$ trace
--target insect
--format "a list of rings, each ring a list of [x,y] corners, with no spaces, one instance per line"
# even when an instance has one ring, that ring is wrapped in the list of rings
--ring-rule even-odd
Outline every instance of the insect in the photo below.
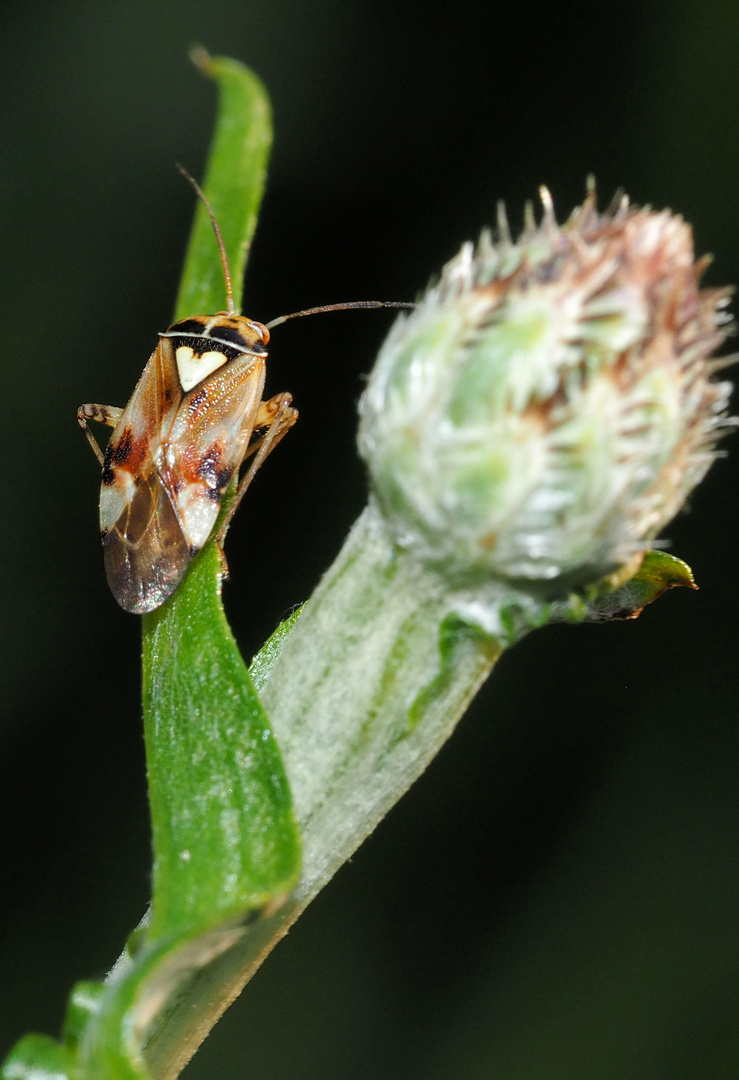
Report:
[[[223,498],[247,458],[252,458],[215,537],[221,553],[226,530],[257,470],[299,417],[288,392],[262,400],[271,329],[293,317],[349,307],[413,306],[373,301],[331,305],[279,317],[266,325],[236,313],[225,246],[214,212],[197,183],[182,168],[210,215],[219,248],[227,293],[227,310],[211,315],[195,315],[176,322],[163,332],[125,409],[91,403],[80,405],[76,416],[102,467],[100,522],[106,577],[114,597],[124,610],[137,614],[153,611],[174,593],[193,558],[211,536],[220,512]],[[91,419],[114,428],[103,452],[88,425]]]

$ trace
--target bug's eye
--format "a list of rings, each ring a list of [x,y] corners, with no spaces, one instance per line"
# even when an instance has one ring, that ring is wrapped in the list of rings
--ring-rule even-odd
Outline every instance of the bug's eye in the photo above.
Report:
[[[266,326],[258,322],[251,322],[250,325],[260,337],[264,345],[268,344],[270,340],[270,332]]]

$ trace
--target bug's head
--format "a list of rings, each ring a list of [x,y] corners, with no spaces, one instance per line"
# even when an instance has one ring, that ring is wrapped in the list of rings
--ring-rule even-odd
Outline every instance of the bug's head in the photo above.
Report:
[[[270,340],[270,331],[264,324],[240,315],[220,311],[214,315],[194,315],[173,324],[158,336],[171,339],[176,349],[179,345],[181,338],[183,344],[190,345],[195,351],[202,352],[219,345],[230,346],[238,353],[248,353],[256,355],[266,355],[267,351],[266,347]]]
[[[267,327],[244,316],[221,312],[214,315],[195,315],[174,323],[158,336],[171,340],[182,388],[186,393],[210,374],[227,363],[243,356],[267,357],[270,333]]]

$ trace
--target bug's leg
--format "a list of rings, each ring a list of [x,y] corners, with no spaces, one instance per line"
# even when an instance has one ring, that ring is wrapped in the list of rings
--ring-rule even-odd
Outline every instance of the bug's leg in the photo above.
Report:
[[[259,452],[265,440],[269,440],[270,445],[268,451],[261,459],[262,463],[267,455],[285,435],[287,431],[297,420],[299,415],[297,410],[290,407],[291,395],[284,393],[261,403],[254,424],[254,431],[267,429],[262,435],[252,441],[244,456],[244,461]],[[287,414],[281,430],[277,432],[271,432],[277,414],[283,406]]]
[[[101,466],[104,464],[104,455],[93,435],[88,423],[90,419],[114,428],[123,411],[121,408],[91,403],[80,405],[77,411],[77,419],[87,439]]]
[[[266,433],[253,443],[248,452],[254,456],[247,472],[240,480],[234,498],[215,539],[220,551],[224,572],[227,576],[228,570],[223,551],[223,542],[230,523],[257,471],[270,453],[298,419],[298,411],[291,406],[292,396],[288,393],[282,393],[266,401],[261,402],[254,425],[255,430],[266,426]]]

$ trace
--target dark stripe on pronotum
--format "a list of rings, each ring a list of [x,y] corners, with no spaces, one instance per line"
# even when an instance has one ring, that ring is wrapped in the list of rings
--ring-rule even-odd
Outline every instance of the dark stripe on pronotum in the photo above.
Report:
[[[177,331],[184,333],[202,334],[206,323],[197,319],[186,319],[174,324],[168,328],[167,334]]]
[[[229,342],[251,350],[251,347],[237,328],[225,326],[218,326],[211,329],[207,336],[219,341],[220,342]]]

